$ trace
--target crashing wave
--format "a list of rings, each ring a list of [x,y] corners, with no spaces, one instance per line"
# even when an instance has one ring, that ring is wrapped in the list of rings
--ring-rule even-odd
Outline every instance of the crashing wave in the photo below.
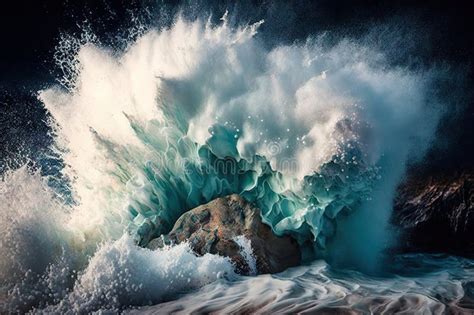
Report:
[[[267,52],[256,36],[260,23],[235,29],[229,27],[225,19],[220,26],[199,21],[189,22],[180,18],[169,28],[145,32],[123,52],[114,52],[91,42],[82,43],[74,53],[75,59],[69,63],[73,76],[67,89],[53,87],[40,92],[40,98],[54,119],[58,147],[64,150],[65,172],[72,181],[72,193],[78,204],[70,223],[85,233],[99,229],[107,237],[120,237],[125,226],[136,232],[142,242],[166,232],[183,212],[219,196],[237,192],[261,208],[263,218],[277,234],[292,233],[302,241],[314,238],[322,249],[336,230],[335,221],[340,214],[352,212],[361,207],[377,207],[374,211],[384,214],[366,230],[387,242],[387,221],[392,194],[373,196],[374,185],[385,187],[381,191],[393,190],[409,158],[419,156],[427,146],[434,131],[437,113],[434,98],[428,91],[433,74],[386,68],[381,53],[348,41],[326,48],[321,38],[309,39],[306,43],[277,47]]]
[[[55,187],[48,186],[44,180],[21,169],[5,173],[0,184],[0,224],[11,243],[0,241],[2,256],[0,271],[10,292],[38,291],[33,284],[40,276],[50,282],[52,274],[69,276],[77,292],[101,291],[102,284],[87,275],[103,257],[118,259],[120,270],[124,259],[161,258],[133,245],[126,235],[143,244],[169,230],[182,213],[217,197],[237,193],[261,208],[262,218],[278,234],[288,233],[329,259],[342,259],[368,269],[377,263],[380,253],[391,240],[388,221],[395,188],[408,162],[420,158],[429,146],[440,115],[431,84],[438,74],[436,70],[418,71],[388,66],[384,53],[346,39],[329,46],[323,37],[309,38],[306,42],[268,48],[257,38],[260,22],[238,28],[229,27],[225,17],[220,25],[178,18],[171,27],[145,31],[122,52],[100,45],[94,36],[84,36],[80,41],[69,36],[63,40],[57,58],[66,76],[59,80],[64,86],[53,86],[40,92],[39,97],[52,118],[50,124],[56,142],[54,148],[64,164],[63,175],[73,202],[61,199]],[[12,244],[29,250],[40,249],[44,262],[37,267]],[[71,295],[69,281],[52,294],[53,305]],[[226,262],[217,257],[196,258],[200,262],[217,261],[221,269],[230,270]],[[25,305],[37,305],[34,301],[52,301],[30,293],[31,301],[19,301]],[[18,285],[17,278],[29,273],[36,275]],[[152,276],[163,280],[163,274],[158,271]],[[183,256],[191,257],[180,246]],[[99,295],[85,300],[102,299]]]

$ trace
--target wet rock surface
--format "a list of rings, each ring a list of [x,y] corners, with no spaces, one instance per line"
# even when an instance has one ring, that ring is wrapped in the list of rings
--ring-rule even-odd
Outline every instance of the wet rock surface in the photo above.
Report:
[[[408,251],[444,252],[474,258],[474,252],[474,172],[465,172],[459,174],[416,177],[410,178],[400,186],[394,208],[393,222],[401,232],[401,250]]]
[[[290,267],[299,265],[301,261],[301,252],[296,240],[290,236],[277,236],[272,232],[270,227],[262,222],[259,209],[255,207],[238,195],[234,194],[229,196],[218,198],[206,204],[193,209],[183,214],[177,221],[169,234],[152,240],[147,246],[152,249],[156,249],[168,244],[177,244],[184,241],[188,241],[195,252],[200,255],[208,253],[230,257],[236,266],[238,271],[243,274],[252,274],[252,267],[246,258],[241,246],[235,239],[240,236],[244,236],[250,242],[256,265],[256,270],[258,274],[280,272]]]

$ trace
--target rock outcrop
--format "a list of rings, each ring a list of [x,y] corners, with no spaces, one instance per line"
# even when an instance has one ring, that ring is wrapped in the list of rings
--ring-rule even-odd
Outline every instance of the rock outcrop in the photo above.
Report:
[[[226,197],[219,198],[198,207],[183,214],[177,221],[169,234],[153,240],[147,246],[152,249],[161,247],[166,244],[177,244],[184,241],[188,241],[195,252],[200,255],[208,253],[229,257],[236,265],[238,272],[249,275],[255,267],[249,265],[249,260],[236,238],[243,236],[250,242],[256,267],[256,273],[274,273],[282,271],[290,267],[299,265],[301,261],[301,252],[295,239],[288,235],[282,236],[277,236],[272,232],[270,227],[262,222],[259,209],[255,207],[238,195],[234,194]]]
[[[401,229],[401,250],[409,251],[443,252],[470,257],[474,257],[474,177],[473,173],[464,173],[459,175],[412,178],[401,185],[398,192],[398,197],[395,202],[393,223]]]

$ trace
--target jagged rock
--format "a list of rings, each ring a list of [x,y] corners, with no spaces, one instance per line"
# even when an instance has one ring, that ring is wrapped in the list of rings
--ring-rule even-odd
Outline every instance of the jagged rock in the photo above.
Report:
[[[445,252],[474,258],[474,176],[471,172],[459,175],[411,178],[401,185],[398,191],[398,196],[395,202],[393,220],[395,225],[401,227],[402,249],[408,251]]]
[[[250,241],[256,261],[257,273],[274,273],[282,271],[290,267],[299,265],[301,260],[301,254],[297,241],[290,236],[277,236],[272,232],[270,227],[262,222],[259,209],[236,194],[220,198],[198,207],[183,214],[177,221],[169,234],[152,240],[147,246],[152,249],[160,248],[165,244],[176,244],[187,240],[195,252],[200,255],[208,253],[230,257],[240,273],[246,274],[250,273],[251,267],[242,255],[240,246],[236,243],[235,238],[242,235]]]

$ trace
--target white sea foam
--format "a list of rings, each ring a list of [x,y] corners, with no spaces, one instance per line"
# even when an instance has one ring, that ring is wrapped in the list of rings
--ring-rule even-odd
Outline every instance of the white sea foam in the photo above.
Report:
[[[251,241],[243,235],[234,238],[234,241],[238,244],[240,248],[240,252],[242,256],[245,260],[249,267],[250,272],[248,273],[251,275],[256,275],[257,273],[257,268],[256,259],[254,255],[251,243]]]
[[[292,232],[301,233],[303,224],[310,226],[311,233],[325,247],[329,235],[322,235],[324,214],[331,208],[333,220],[344,206],[352,209],[358,203],[356,214],[339,243],[345,244],[350,233],[350,249],[344,250],[346,257],[373,257],[358,265],[374,265],[378,259],[378,254],[390,241],[388,223],[394,191],[407,163],[421,157],[431,142],[439,116],[437,101],[431,91],[431,82],[438,74],[436,70],[416,71],[388,66],[382,51],[344,39],[334,45],[326,45],[321,37],[312,38],[301,44],[283,45],[268,51],[258,39],[258,23],[237,28],[230,27],[224,18],[221,26],[199,21],[190,22],[178,17],[172,27],[145,32],[122,53],[99,46],[90,35],[82,44],[65,46],[79,47],[69,54],[75,56],[69,63],[69,90],[53,87],[40,92],[40,98],[53,117],[57,132],[58,146],[64,148],[65,173],[73,180],[73,194],[78,203],[69,223],[87,235],[100,234],[117,239],[128,225],[145,226],[142,230],[150,231],[160,222],[171,224],[183,211],[224,193],[244,193],[250,189],[262,208],[266,222],[272,225],[276,233]],[[276,176],[262,199],[256,192],[258,182],[242,187],[242,181],[231,182],[214,171],[192,177],[183,170],[183,164],[198,168],[206,163],[199,154],[202,145],[207,145],[217,158],[229,157],[254,161],[257,155],[265,156],[275,171],[281,172],[284,176]],[[328,196],[320,192],[301,193],[302,178],[318,172],[336,157],[340,160],[337,177],[344,181],[344,190]],[[351,166],[363,171],[377,167],[380,178],[370,197],[358,190],[372,190],[373,183],[367,179],[365,183],[349,184],[353,177],[348,170]],[[268,176],[261,165],[244,166],[255,178]],[[369,217],[373,224],[359,227]],[[362,152],[355,160],[354,151]],[[304,200],[318,201],[316,205]]]
[[[231,261],[227,258],[209,254],[199,257],[194,254],[187,243],[182,243],[178,245],[154,251],[138,247],[131,238],[124,236],[115,242],[104,244],[100,247],[91,259],[87,267],[79,276],[71,292],[58,304],[45,309],[45,312],[58,312],[81,313],[102,310],[116,311],[126,307],[154,304],[171,299],[176,296],[190,291],[222,278],[232,279],[236,277]]]
[[[146,30],[123,51],[103,47],[94,36],[84,36],[82,40],[65,38],[58,56],[64,70],[63,86],[53,86],[40,92],[39,97],[52,117],[51,125],[56,139],[55,147],[66,165],[62,172],[69,180],[73,203],[66,204],[37,174],[30,174],[25,168],[7,173],[0,183],[0,225],[5,236],[0,242],[0,275],[2,279],[2,296],[12,293],[6,309],[24,311],[36,306],[62,311],[70,307],[76,311],[120,308],[124,305],[155,303],[221,278],[220,272],[232,275],[232,266],[225,258],[209,255],[196,258],[185,244],[153,253],[134,245],[128,234],[135,240],[144,240],[167,230],[184,211],[223,194],[240,193],[261,207],[264,221],[272,226],[275,233],[291,232],[301,240],[316,239],[316,249],[333,262],[345,260],[357,267],[371,269],[379,261],[380,253],[391,240],[388,225],[394,191],[407,163],[421,157],[430,144],[440,115],[431,84],[438,70],[419,71],[389,66],[383,53],[367,45],[343,39],[336,45],[327,45],[322,37],[309,38],[305,43],[278,46],[269,50],[258,38],[259,23],[231,28],[224,17],[222,24],[214,25],[197,20],[190,22],[178,17],[170,28]],[[222,172],[214,162],[229,159],[236,165],[239,174]],[[340,212],[352,214],[341,219]],[[40,291],[48,286],[46,295]]]
[[[0,182],[0,226],[3,234],[0,240],[0,276],[1,280],[0,311],[5,312],[25,311],[40,307],[35,311],[48,313],[87,312],[99,310],[119,310],[125,306],[154,304],[222,278],[235,279],[234,266],[228,258],[207,254],[199,258],[194,254],[187,243],[154,251],[138,247],[131,237],[125,234],[116,241],[110,240],[103,243],[99,239],[85,241],[82,234],[67,224],[72,208],[64,204],[38,173],[31,174],[25,167],[14,171],[10,171],[5,174]]]
[[[419,314],[442,314],[449,313],[470,314],[474,306],[473,277],[473,261],[455,257],[447,258],[424,255],[400,256],[396,259],[404,266],[400,274],[375,277],[368,276],[352,270],[333,270],[325,262],[317,261],[308,266],[295,267],[277,275],[262,275],[255,277],[247,277],[235,282],[222,281],[211,284],[194,293],[183,296],[176,300],[127,312],[133,314],[156,314],[223,313],[227,314],[238,313],[267,314],[309,313],[334,314],[392,314],[396,313]]]

